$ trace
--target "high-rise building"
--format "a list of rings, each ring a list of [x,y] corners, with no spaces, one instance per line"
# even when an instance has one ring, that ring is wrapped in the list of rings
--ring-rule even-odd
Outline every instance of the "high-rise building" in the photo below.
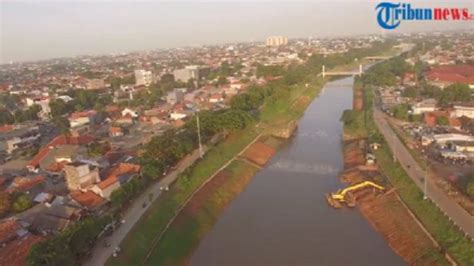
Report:
[[[148,86],[153,82],[153,78],[152,73],[151,71],[139,70],[135,70],[135,75],[136,85],[139,86],[141,85]]]
[[[97,168],[93,168],[89,165],[85,163],[77,162],[65,164],[64,168],[67,186],[69,190],[77,190],[84,189],[96,183],[100,182],[99,172]]]
[[[199,80],[209,75],[210,73],[210,69],[209,67],[201,66],[197,66],[193,65],[195,66],[186,66],[186,67],[182,69],[178,69],[174,70],[173,74],[176,81],[180,81],[185,82],[189,81],[190,79]]]
[[[284,36],[271,36],[266,39],[266,45],[269,46],[278,46],[287,45],[288,43],[288,38]]]

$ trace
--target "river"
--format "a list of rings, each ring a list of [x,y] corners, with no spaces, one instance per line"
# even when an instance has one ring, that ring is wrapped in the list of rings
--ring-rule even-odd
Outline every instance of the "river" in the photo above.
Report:
[[[202,240],[190,261],[192,265],[376,265],[404,265],[404,261],[392,251],[381,235],[377,233],[356,209],[333,209],[328,206],[324,197],[325,193],[336,190],[343,186],[337,176],[343,169],[342,138],[342,124],[339,120],[343,110],[352,108],[352,88],[353,78],[349,77],[327,83],[321,93],[309,106],[299,122],[299,127],[294,136],[253,179],[247,187],[228,207],[219,218],[213,228]]]

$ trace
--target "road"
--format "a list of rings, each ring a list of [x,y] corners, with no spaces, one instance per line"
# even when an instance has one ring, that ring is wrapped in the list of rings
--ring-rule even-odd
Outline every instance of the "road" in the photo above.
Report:
[[[427,181],[425,186],[424,179],[426,173],[418,164],[387,122],[386,116],[379,108],[374,108],[374,115],[375,121],[379,129],[384,136],[395,156],[410,177],[422,191],[426,189],[426,196],[433,202],[462,230],[474,240],[474,218],[453,199],[446,195],[444,191],[431,181],[428,174],[426,181]]]
[[[89,259],[83,263],[83,265],[92,266],[99,266],[104,265],[107,260],[114,253],[114,249],[119,246],[128,233],[152,204],[149,203],[149,195],[151,192],[155,200],[163,192],[159,187],[167,187],[175,181],[181,172],[194,163],[199,157],[199,149],[196,149],[193,153],[184,158],[178,165],[176,170],[172,171],[161,180],[155,183],[134,200],[128,208],[123,214],[122,218],[125,222],[110,236],[106,238],[110,245],[109,247],[105,247],[102,240],[97,242]],[[203,145],[203,152],[207,152],[207,147]],[[146,208],[141,205],[145,202],[147,202]]]

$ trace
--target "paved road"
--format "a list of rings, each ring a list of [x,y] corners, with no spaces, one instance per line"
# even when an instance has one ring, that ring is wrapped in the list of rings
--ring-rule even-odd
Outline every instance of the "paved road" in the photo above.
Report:
[[[149,202],[149,193],[152,193],[155,200],[163,191],[159,188],[168,186],[176,180],[179,174],[196,161],[199,157],[199,150],[197,149],[190,155],[189,155],[182,160],[177,167],[177,169],[171,172],[165,177],[151,186],[137,198],[133,201],[127,210],[123,214],[122,219],[126,221],[109,237],[107,237],[107,241],[111,244],[110,247],[105,247],[102,240],[97,242],[89,259],[83,263],[83,265],[92,266],[99,266],[104,265],[107,260],[113,253],[115,248],[119,245],[129,232],[151,205]],[[207,152],[207,147],[203,145],[203,152]],[[145,208],[142,206],[143,202],[148,202]]]
[[[385,114],[377,108],[374,108],[374,115],[375,121],[379,129],[384,136],[397,159],[410,177],[421,190],[424,190],[425,185],[424,180],[426,173],[418,164],[387,122]],[[426,186],[427,196],[432,201],[458,226],[468,235],[474,240],[474,217],[472,216],[439,188],[431,181],[428,174]],[[407,167],[409,164],[411,167]]]

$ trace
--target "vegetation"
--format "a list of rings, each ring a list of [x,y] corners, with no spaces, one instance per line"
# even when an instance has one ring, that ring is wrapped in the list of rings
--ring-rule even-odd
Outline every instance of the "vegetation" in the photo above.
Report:
[[[467,102],[471,100],[471,92],[469,86],[466,84],[462,84],[456,83],[458,84],[453,84],[445,88],[444,89],[439,97],[439,104],[443,106],[446,106],[453,102]]]
[[[410,105],[408,104],[400,104],[392,108],[393,116],[396,118],[402,120],[408,120],[409,116]]]
[[[29,196],[25,194],[20,194],[16,196],[13,202],[11,207],[13,211],[18,213],[23,211],[31,207],[32,206],[32,202]]]
[[[100,218],[87,218],[74,224],[58,234],[33,246],[27,258],[27,265],[33,266],[46,265],[56,266],[69,265],[76,265],[89,251],[92,248],[95,241],[100,232],[104,229],[105,225],[112,221],[112,216],[105,216]]]

